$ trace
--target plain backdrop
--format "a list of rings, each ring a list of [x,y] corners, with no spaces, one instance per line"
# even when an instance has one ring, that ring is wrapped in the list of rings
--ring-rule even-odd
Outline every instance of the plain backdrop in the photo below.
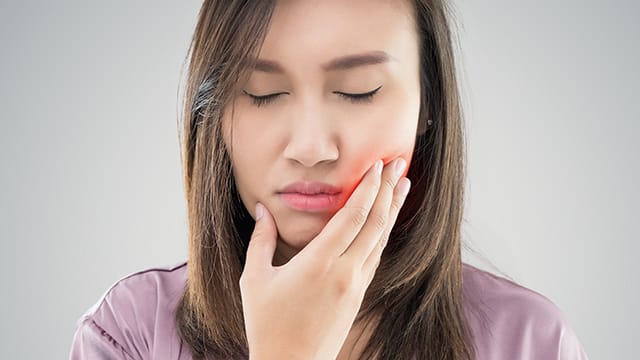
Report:
[[[187,260],[186,217],[177,134],[177,93],[182,67],[201,1],[54,1],[1,1],[0,6],[0,150],[1,162],[0,195],[2,287],[0,322],[1,359],[67,359],[76,320],[120,277],[148,267],[169,265]],[[533,2],[489,0],[482,1],[460,0],[455,2],[460,29],[460,86],[463,92],[468,140],[468,176],[464,238],[479,255],[464,253],[467,261],[505,275],[551,299],[564,311],[592,359],[632,359],[639,332],[638,227],[639,124],[638,95],[640,52],[640,1],[544,0]]]

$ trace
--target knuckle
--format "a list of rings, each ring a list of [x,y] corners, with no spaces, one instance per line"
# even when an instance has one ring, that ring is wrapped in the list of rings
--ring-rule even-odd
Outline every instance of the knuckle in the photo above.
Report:
[[[371,214],[371,218],[370,220],[373,224],[377,230],[384,230],[386,227],[387,220],[387,216],[383,214],[379,213],[375,213]]]
[[[336,290],[340,296],[345,296],[353,292],[353,288],[354,289],[358,282],[358,276],[356,272],[352,270],[350,271],[348,270],[341,273],[336,282]]]
[[[394,213],[399,213],[400,210],[402,205],[400,199],[394,199],[392,202],[391,207],[391,211]]]
[[[382,238],[378,241],[378,254],[382,252],[385,247],[387,243],[388,237],[388,233],[385,233]]]
[[[382,235],[377,241],[375,245],[377,246],[373,247],[372,252],[370,255],[371,256],[378,259],[380,258],[388,242],[389,232],[388,230],[385,230]]]
[[[368,214],[368,210],[365,207],[359,206],[355,207],[351,207],[351,215],[350,217],[354,226],[360,227],[361,226],[366,222]]]
[[[394,189],[396,181],[391,177],[385,177],[383,182],[386,187],[392,190]]]

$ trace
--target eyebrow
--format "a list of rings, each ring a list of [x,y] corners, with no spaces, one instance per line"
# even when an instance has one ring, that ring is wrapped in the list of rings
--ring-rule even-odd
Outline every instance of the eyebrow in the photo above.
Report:
[[[383,51],[372,51],[364,53],[348,55],[336,58],[322,65],[321,68],[325,71],[349,70],[356,67],[383,64],[392,60],[396,60],[390,55]],[[283,67],[278,63],[274,61],[265,59],[258,59],[255,64],[254,71],[281,74],[285,72]]]

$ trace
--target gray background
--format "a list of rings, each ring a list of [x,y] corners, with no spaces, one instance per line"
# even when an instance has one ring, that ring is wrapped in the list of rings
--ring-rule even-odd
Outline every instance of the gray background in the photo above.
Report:
[[[186,259],[186,223],[176,126],[178,81],[200,1],[41,1],[0,2],[0,76],[1,162],[0,195],[2,287],[0,359],[67,358],[76,320],[120,277],[148,267],[173,264]],[[638,1],[589,1],[545,0],[534,2],[459,0],[457,4],[462,49],[460,74],[467,117],[469,173],[464,237],[479,255],[467,253],[466,260],[487,269],[504,273],[520,283],[546,295],[564,311],[592,359],[631,359],[637,354],[632,343],[638,339],[640,316],[635,304],[640,303],[637,266],[633,263],[640,251],[636,233],[640,193],[636,185],[640,170],[638,136],[639,30]]]

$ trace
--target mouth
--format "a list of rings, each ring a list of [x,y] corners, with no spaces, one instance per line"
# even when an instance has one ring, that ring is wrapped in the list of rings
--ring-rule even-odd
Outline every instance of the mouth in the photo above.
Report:
[[[326,193],[318,193],[310,194],[295,192],[278,193],[281,200],[289,207],[295,210],[311,212],[324,212],[329,211],[337,207],[340,199],[340,193],[334,193],[330,194]]]
[[[299,211],[316,212],[327,212],[336,208],[339,204],[342,191],[339,187],[326,183],[314,181],[298,181],[289,184],[276,193],[284,204],[292,209]]]
[[[340,193],[341,189],[335,186],[326,183],[318,182],[299,181],[290,184],[283,188],[279,193],[294,193],[306,195],[334,195]]]

